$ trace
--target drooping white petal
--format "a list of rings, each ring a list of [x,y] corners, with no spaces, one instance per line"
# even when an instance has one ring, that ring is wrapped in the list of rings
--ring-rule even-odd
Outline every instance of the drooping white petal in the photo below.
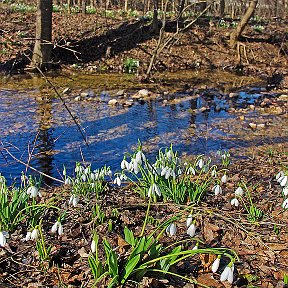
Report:
[[[64,235],[64,229],[61,223],[59,221],[58,234],[60,237],[63,233]]]
[[[227,280],[231,285],[233,282],[233,270],[231,267],[230,270],[228,274]]]
[[[191,226],[193,220],[193,216],[190,214],[189,214],[186,220],[186,226],[189,227]]]
[[[37,240],[39,236],[39,232],[38,229],[34,228],[36,229],[33,229],[32,233],[31,231],[31,240]]]
[[[194,250],[198,250],[198,244],[197,244],[191,249]]]
[[[166,228],[166,232],[171,236],[174,236],[176,234],[177,230],[176,225],[173,223],[172,223]]]
[[[194,236],[196,232],[196,228],[195,224],[191,224],[188,228],[187,230],[187,234],[191,237],[195,237]]]
[[[29,194],[32,199],[32,197],[34,198],[38,196],[39,192],[38,188],[35,186],[30,186],[27,190],[27,194]]]
[[[283,171],[279,171],[281,172],[277,173],[276,177],[275,177],[278,182],[279,179],[280,178],[283,176],[284,176],[284,172]]]
[[[201,170],[204,166],[204,160],[201,158],[197,161],[196,166],[198,166]]]
[[[288,195],[288,185],[284,187],[282,191],[283,195],[286,196]]]
[[[52,233],[56,233],[59,225],[59,223],[57,220],[53,225],[51,229],[51,231]]]
[[[282,204],[283,209],[288,209],[288,198],[285,200],[284,201]]]
[[[168,169],[168,167],[166,166],[161,170],[161,174],[159,175],[163,176],[167,174],[166,173]]]
[[[241,187],[238,187],[235,191],[235,195],[238,196],[243,196],[244,191],[243,190]]]
[[[6,238],[3,233],[4,232],[0,232],[0,246],[3,247],[6,245]]]
[[[222,189],[220,185],[215,185],[212,189],[212,190],[216,196],[222,193]]]
[[[112,183],[119,185],[117,186],[121,186],[121,180],[118,175],[114,180],[114,182]]]
[[[91,245],[91,249],[92,253],[95,253],[96,251],[96,244],[95,240],[92,240]]]
[[[153,187],[153,189],[155,193],[159,196],[161,196],[161,192],[158,186],[158,184],[157,186],[154,182]]]
[[[232,269],[228,266],[227,265],[221,274],[220,277],[220,281],[226,281],[228,278],[229,274],[231,270]]]
[[[211,172],[211,176],[214,177],[218,176],[217,175],[217,173],[216,169],[213,169]]]
[[[67,185],[71,185],[72,183],[71,179],[70,178],[66,178],[64,184]]]
[[[239,206],[239,202],[237,198],[233,198],[230,203],[231,203],[232,206],[238,207]]]
[[[288,176],[283,176],[281,181],[279,182],[280,184],[280,186],[285,187],[288,182]]]
[[[227,178],[228,178],[226,174],[224,174],[221,179],[222,184],[223,183],[226,183],[227,182]]]
[[[72,203],[73,206],[76,207],[79,201],[79,196],[75,195],[74,196]]]
[[[129,169],[129,163],[124,159],[123,159],[120,165],[122,170],[127,169]]]
[[[212,269],[211,267],[213,273],[216,273],[218,271],[220,263],[220,258],[217,257],[213,263],[212,265]]]
[[[31,231],[28,231],[24,239],[25,241],[29,241],[31,238],[31,233],[32,235]]]
[[[74,195],[71,195],[71,196],[68,203],[70,205],[73,203]]]

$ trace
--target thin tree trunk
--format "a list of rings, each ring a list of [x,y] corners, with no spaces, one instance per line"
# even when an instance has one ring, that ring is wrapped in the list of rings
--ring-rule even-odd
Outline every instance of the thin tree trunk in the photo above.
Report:
[[[252,0],[247,10],[243,16],[241,20],[234,31],[230,34],[230,43],[229,43],[231,48],[235,48],[238,41],[242,33],[248,22],[253,15],[256,9],[258,2],[258,0]]]
[[[153,0],[154,9],[153,13],[152,28],[152,33],[154,33],[158,35],[159,34],[159,30],[158,15],[158,0]]]
[[[51,59],[52,43],[52,0],[38,0],[37,8],[36,23],[36,39],[33,52],[32,60],[31,64],[38,67],[42,69],[44,68],[49,69]]]

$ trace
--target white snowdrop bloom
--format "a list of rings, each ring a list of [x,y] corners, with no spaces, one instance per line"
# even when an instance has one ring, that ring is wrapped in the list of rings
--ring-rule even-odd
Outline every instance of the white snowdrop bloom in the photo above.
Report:
[[[198,243],[191,249],[194,250],[198,250]]]
[[[113,173],[112,172],[109,167],[108,170],[106,172],[106,176],[111,177]]]
[[[280,178],[284,176],[284,172],[283,171],[279,171],[281,172],[277,173],[276,177],[275,177],[278,182],[279,179]]]
[[[64,234],[64,229],[61,223],[59,221],[58,234],[60,236]]]
[[[86,174],[82,174],[81,179],[83,182],[86,182],[87,179]]]
[[[114,182],[112,183],[119,185],[117,186],[121,186],[121,180],[119,176],[117,176],[114,180]]]
[[[173,223],[169,224],[170,225],[166,228],[166,232],[171,236],[174,236],[176,234],[177,230],[176,225]]]
[[[120,177],[121,182],[123,180],[127,180],[127,176],[125,174],[121,174]]]
[[[223,183],[226,183],[227,182],[227,178],[228,178],[226,174],[224,174],[221,179],[222,184]]]
[[[222,190],[221,186],[217,184],[218,185],[215,185],[212,189],[212,190],[214,193],[216,197],[217,195],[222,194]]]
[[[165,179],[167,180],[171,175],[172,177],[173,172],[172,174],[172,171],[175,172],[171,169],[173,168],[168,168],[165,174]]]
[[[228,274],[227,280],[231,285],[233,282],[233,280],[234,276],[233,278],[234,265],[233,265],[230,270]]]
[[[163,176],[166,175],[167,171],[168,171],[169,167],[165,166],[161,171],[161,174],[159,175]],[[168,175],[168,177],[169,177],[169,176]]]
[[[229,275],[231,272],[231,268],[228,266],[227,265],[221,274],[220,277],[220,281],[225,281],[227,280]]]
[[[241,187],[238,187],[235,191],[235,195],[237,196],[241,196],[239,197],[243,196],[244,191],[243,190]]]
[[[66,168],[64,166],[63,173],[62,171],[63,176],[66,176],[67,174]]]
[[[239,206],[239,202],[237,198],[233,198],[230,203],[231,203],[232,206],[238,207]]]
[[[138,151],[136,154],[135,159],[139,165],[142,165],[142,161],[145,161],[146,159],[146,158],[142,151]]]
[[[56,233],[59,225],[61,223],[58,221],[56,221],[53,225],[51,229],[52,234],[53,233]]]
[[[76,165],[75,170],[76,173],[79,173],[84,171],[84,168],[80,165]]]
[[[72,194],[68,203],[70,206],[71,204],[75,207],[76,207],[79,201],[79,196],[73,194],[73,196]]]
[[[152,197],[150,196],[155,195],[155,193],[159,196],[161,196],[161,192],[158,186],[156,185],[158,184],[153,183],[150,187],[148,191],[148,197]]]
[[[120,166],[122,170],[127,169],[129,169],[129,163],[125,160],[127,159],[123,159],[120,165]]]
[[[196,174],[196,172],[194,168],[193,167],[189,167],[187,170],[186,174],[189,175],[191,174],[195,176]]]
[[[38,196],[41,197],[41,193],[40,193],[38,188],[35,186],[30,186],[27,190],[27,194],[31,195],[30,196],[31,199],[33,197],[34,198]]]
[[[198,166],[201,170],[204,166],[204,160],[201,158],[197,161],[196,166]]]
[[[90,179],[94,181],[95,179],[95,174],[94,173],[90,173]]]
[[[216,169],[213,169],[211,172],[211,176],[214,177],[218,176],[217,175],[217,173]]]
[[[32,240],[31,239],[31,233],[32,235],[31,231],[28,231],[24,239],[26,241]]]
[[[75,195],[74,196],[72,203],[73,206],[76,207],[79,201],[79,196]]]
[[[6,244],[6,238],[3,232],[0,232],[0,247],[4,247]]]
[[[186,226],[189,227],[190,227],[193,221],[193,218],[191,217],[194,217],[190,214],[189,214],[186,220]]]
[[[288,209],[288,198],[284,200],[282,204],[282,208],[284,209]]]
[[[66,178],[64,184],[67,185],[71,185],[72,183],[71,179],[70,178]]]
[[[214,261],[212,265],[212,268],[211,269],[213,273],[216,273],[218,271],[220,263],[220,259],[218,256]]]
[[[169,150],[166,154],[167,159],[170,161],[171,161],[173,154],[171,150]]]
[[[84,171],[84,172],[87,176],[90,172],[90,167],[86,167]]]
[[[282,176],[279,180],[280,186],[285,187],[287,185],[288,181],[288,176]],[[281,178],[281,182],[280,180]]]
[[[36,228],[32,230],[31,235],[31,240],[35,240],[36,241],[37,240],[39,236],[39,233],[38,228],[37,230]]]
[[[177,172],[177,175],[180,176],[182,175],[182,171],[180,167]]]
[[[194,236],[196,232],[196,228],[195,224],[191,224],[188,228],[187,230],[187,234],[191,237],[195,237]]]
[[[170,174],[170,175],[174,180],[176,177],[176,175],[174,170],[172,168]]]
[[[283,195],[286,196],[288,195],[288,185],[284,187],[282,191]]]
[[[91,245],[91,249],[92,253],[95,253],[96,251],[96,244],[95,240],[92,240]]]

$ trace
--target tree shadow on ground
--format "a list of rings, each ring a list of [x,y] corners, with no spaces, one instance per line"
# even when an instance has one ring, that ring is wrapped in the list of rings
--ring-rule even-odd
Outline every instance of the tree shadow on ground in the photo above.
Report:
[[[104,58],[108,58],[137,47],[138,44],[151,39],[155,36],[151,31],[151,26],[142,21],[138,21],[133,23],[126,21],[118,27],[114,29],[108,30],[105,34],[85,39],[80,41],[70,40],[71,43],[69,47],[74,51],[70,51],[64,48],[56,47],[53,52],[55,58],[61,60],[62,63],[67,64],[72,64],[76,62],[87,63],[93,61],[99,61]]]

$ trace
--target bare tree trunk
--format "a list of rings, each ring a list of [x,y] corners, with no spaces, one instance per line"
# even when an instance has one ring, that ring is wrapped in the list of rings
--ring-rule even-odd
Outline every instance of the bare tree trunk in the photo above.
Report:
[[[253,15],[255,11],[257,6],[258,0],[252,0],[247,10],[243,16],[241,20],[234,31],[230,34],[230,47],[235,48],[238,41],[242,33],[248,22]]]
[[[68,14],[71,14],[71,0],[67,0],[67,10]]]
[[[152,33],[159,34],[160,29],[159,31],[158,15],[158,0],[153,0],[154,9],[153,13],[152,28]]]
[[[224,17],[225,13],[225,0],[220,0],[220,2],[219,7],[220,5],[219,10],[219,16],[220,18]]]
[[[52,43],[52,0],[38,0],[37,8],[36,23],[36,37],[31,64],[40,68],[44,68],[48,69],[51,63],[50,64],[51,59]]]
[[[81,6],[81,10],[82,14],[84,14],[85,16],[86,12],[86,0],[82,0]]]

